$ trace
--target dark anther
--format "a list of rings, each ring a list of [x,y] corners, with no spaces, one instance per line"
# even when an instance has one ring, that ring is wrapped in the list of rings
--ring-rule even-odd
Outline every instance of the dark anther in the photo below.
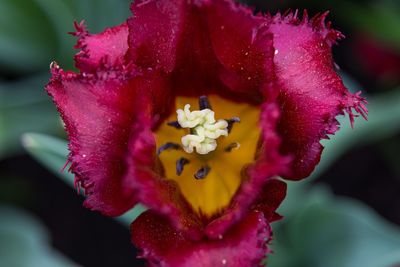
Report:
[[[209,109],[211,110],[212,109],[207,97],[208,96],[200,96],[199,99],[199,106],[200,110]]]
[[[211,169],[208,165],[204,166],[197,171],[194,175],[195,178],[198,179],[203,179],[207,176]]]
[[[176,127],[174,128],[181,129],[182,128],[179,123],[178,121],[173,121],[169,122],[166,124],[172,127]]]
[[[225,152],[231,152],[233,148],[234,149],[240,147],[240,144],[238,142],[234,142],[230,144],[226,147],[225,146],[225,150],[224,148]]]
[[[187,159],[183,157],[182,157],[176,161],[176,173],[179,177],[183,171],[184,165],[188,164],[189,163],[191,162]]]
[[[240,122],[240,118],[238,117],[234,117],[230,119],[225,120],[228,122],[228,126],[227,128],[229,134],[232,129],[234,123]]]
[[[177,150],[181,148],[182,147],[178,144],[170,142],[168,142],[158,148],[157,153],[157,155],[160,155],[164,150],[173,149]]]

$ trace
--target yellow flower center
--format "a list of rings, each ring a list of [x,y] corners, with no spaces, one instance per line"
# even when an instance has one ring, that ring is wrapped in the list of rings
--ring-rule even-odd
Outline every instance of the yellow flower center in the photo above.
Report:
[[[164,176],[177,182],[184,197],[199,214],[209,217],[219,212],[228,205],[244,179],[248,179],[243,171],[244,167],[254,161],[256,152],[259,135],[258,121],[259,115],[258,106],[230,101],[214,95],[207,98],[211,106],[200,107],[200,110],[190,111],[190,107],[198,106],[198,98],[190,97],[177,97],[175,104],[177,113],[167,118],[167,122],[159,127],[156,133],[157,146],[160,160],[164,168]],[[224,119],[215,120],[214,115]],[[200,104],[204,99],[200,99]]]

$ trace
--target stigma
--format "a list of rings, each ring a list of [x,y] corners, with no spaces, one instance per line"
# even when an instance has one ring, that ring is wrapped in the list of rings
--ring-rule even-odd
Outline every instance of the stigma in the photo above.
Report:
[[[190,111],[190,105],[186,104],[183,109],[177,109],[177,121],[180,127],[189,129],[190,133],[181,138],[182,146],[183,150],[188,153],[193,153],[194,151],[199,154],[205,155],[217,148],[217,139],[222,136],[228,136],[229,132],[229,125],[228,121],[222,119],[216,120],[214,111],[211,110],[211,106],[205,96],[201,97],[199,102],[201,110]]]
[[[190,155],[179,155],[179,158],[174,159],[175,163],[175,175],[179,176],[183,175],[186,168],[190,168],[196,180],[201,180],[207,177],[211,171],[211,160],[214,156],[218,156],[219,152],[230,153],[240,148],[240,144],[236,142],[227,143],[227,140],[220,140],[222,149],[217,149],[217,139],[222,136],[226,137],[231,133],[233,125],[240,122],[239,117],[234,117],[216,120],[215,115],[207,96],[200,96],[198,100],[199,110],[190,110],[191,104],[184,104],[182,109],[176,109],[176,120],[168,122],[165,124],[178,130],[184,130],[182,135],[178,134],[168,134],[168,138],[164,144],[158,146],[157,153],[158,156],[165,151],[182,150],[189,154],[198,154],[202,156]],[[216,152],[212,155],[204,157],[202,155],[208,154],[213,151]],[[173,140],[168,140],[172,136],[174,136]],[[192,168],[194,163],[197,169]],[[195,163],[200,160],[200,165]],[[179,138],[181,142],[179,143]]]

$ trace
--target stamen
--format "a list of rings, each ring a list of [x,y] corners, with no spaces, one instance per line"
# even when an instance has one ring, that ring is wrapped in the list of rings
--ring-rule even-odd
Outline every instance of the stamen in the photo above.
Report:
[[[191,162],[187,159],[183,157],[182,157],[176,161],[176,173],[179,177],[182,174],[184,166],[185,165]]]
[[[204,166],[197,171],[194,175],[195,178],[198,179],[203,179],[207,176],[211,169],[208,165]]]
[[[159,155],[165,150],[171,149],[175,149],[176,150],[181,149],[181,146],[179,144],[171,142],[168,142],[158,148],[157,153],[157,155]]]
[[[224,149],[226,153],[227,152],[231,152],[233,148],[234,149],[238,149],[240,146],[241,145],[237,142],[234,142],[230,144]]]
[[[212,110],[211,106],[208,100],[207,96],[200,96],[199,99],[199,106],[200,110],[208,109]]]
[[[178,121],[172,121],[170,122],[169,122],[166,124],[172,127],[175,127],[177,129],[182,129],[182,128]]]
[[[240,122],[240,118],[238,117],[234,117],[230,119],[228,119],[226,120],[228,124],[227,129],[227,130],[229,134],[232,129],[234,123],[236,123]]]

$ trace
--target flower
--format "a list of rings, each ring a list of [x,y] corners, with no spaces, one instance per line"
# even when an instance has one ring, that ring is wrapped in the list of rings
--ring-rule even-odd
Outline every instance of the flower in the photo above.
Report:
[[[77,48],[81,50],[75,58],[79,73],[62,70],[56,63],[51,66],[52,78],[46,88],[59,110],[69,136],[69,161],[78,187],[83,187],[87,196],[84,206],[111,216],[120,215],[140,202],[150,208],[132,224],[132,239],[153,266],[256,266],[268,250],[266,245],[272,236],[268,223],[281,218],[275,211],[286,195],[286,185],[278,176],[294,180],[302,179],[309,175],[319,160],[323,148],[319,142],[339,129],[335,117],[347,111],[353,121],[352,109],[366,117],[365,100],[357,94],[349,93],[333,69],[331,47],[342,35],[324,22],[326,14],[309,19],[306,12],[300,20],[296,13],[271,16],[254,15],[246,8],[227,1],[148,0],[135,2],[131,7],[133,14],[127,22],[94,35],[88,33],[82,24],[76,24]]]

